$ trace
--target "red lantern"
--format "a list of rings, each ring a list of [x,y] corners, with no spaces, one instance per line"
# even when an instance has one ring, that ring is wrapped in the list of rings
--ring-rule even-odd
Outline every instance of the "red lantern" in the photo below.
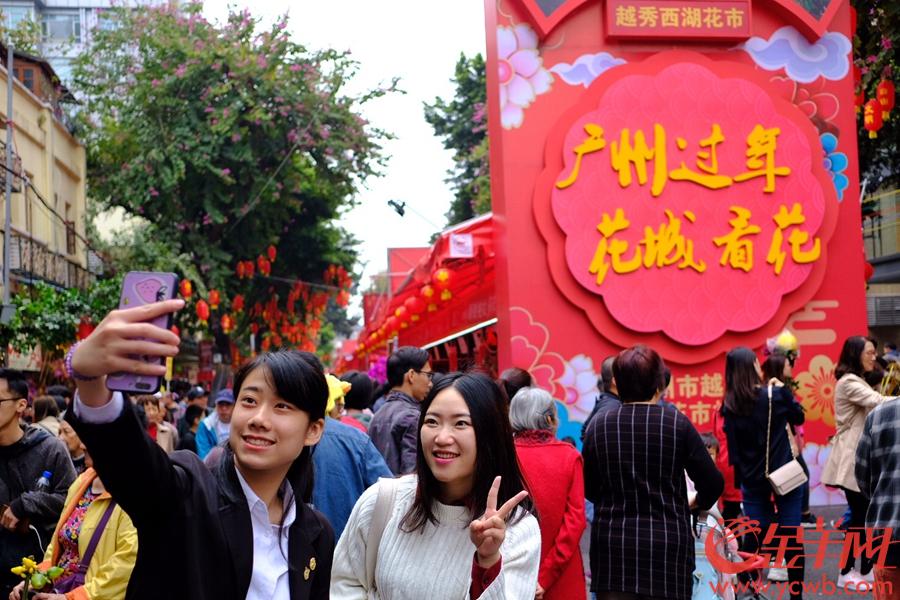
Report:
[[[246,273],[245,269],[245,265],[244,261],[239,261],[236,266],[236,275],[239,279],[243,279]]]
[[[400,322],[395,316],[391,316],[386,320],[385,325],[387,332],[391,335],[397,332],[400,328]]]
[[[257,259],[257,266],[261,275],[268,276],[271,272],[271,264],[269,260],[264,256],[260,255]]]
[[[189,279],[182,279],[179,285],[179,291],[181,295],[185,300],[190,300],[192,293],[192,285]]]
[[[871,99],[864,106],[864,128],[869,131],[869,139],[877,138],[877,132],[883,127],[882,109],[881,105],[877,99]]]
[[[876,97],[882,109],[882,117],[883,121],[887,121],[895,104],[895,91],[893,83],[889,80],[885,79],[880,82],[876,89]]]
[[[449,287],[451,279],[451,272],[445,268],[439,268],[432,275],[432,282],[438,290],[443,290]]]
[[[220,318],[220,323],[223,333],[228,334],[233,330],[234,323],[233,319],[230,315],[226,313]]]
[[[234,297],[232,304],[232,308],[236,313],[240,313],[243,311],[245,304],[244,295],[239,294]]]
[[[410,314],[408,310],[405,306],[399,306],[394,312],[394,316],[402,323],[403,323],[409,320]]]
[[[267,253],[269,261],[273,262],[276,260],[277,252],[276,247],[273,245],[269,245],[267,249]]]
[[[435,294],[435,289],[431,285],[425,284],[420,290],[420,296],[427,302],[433,298]]]
[[[202,325],[206,325],[208,319],[210,315],[210,311],[209,306],[205,300],[202,299],[197,302],[196,307],[196,314]]]
[[[424,301],[419,296],[411,296],[404,301],[404,305],[411,315],[411,319],[414,323],[419,320],[421,315],[425,310],[426,306]]]
[[[217,310],[220,302],[220,295],[219,291],[215,289],[211,289],[208,295],[209,299],[209,303],[212,310]]]
[[[245,261],[245,272],[247,278],[253,278],[255,273],[255,269],[253,261]]]
[[[257,335],[259,331],[259,327],[258,323],[254,323],[256,322],[250,324],[250,328],[251,332],[253,335]]]
[[[336,303],[339,307],[346,307],[349,303],[350,298],[350,294],[347,290],[342,290],[337,294]]]
[[[264,352],[269,350],[271,346],[271,341],[269,337],[267,337],[262,341],[261,348]]]
[[[78,326],[77,333],[77,340],[83,340],[87,338],[93,331],[95,329],[95,325],[90,322],[87,317],[83,317],[80,322]]]
[[[171,332],[180,337],[180,329],[176,326],[178,325],[172,325],[172,326],[170,329]]]

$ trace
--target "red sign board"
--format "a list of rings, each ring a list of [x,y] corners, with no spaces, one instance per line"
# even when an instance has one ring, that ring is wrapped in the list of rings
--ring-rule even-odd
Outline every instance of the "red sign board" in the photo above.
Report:
[[[751,36],[751,13],[750,0],[695,0],[686,2],[670,0],[606,0],[606,16],[607,32],[610,37],[623,38],[712,39],[745,39]]]
[[[853,109],[852,24],[850,0],[751,2],[747,0],[560,0],[488,0],[487,64],[492,203],[495,221],[496,287],[500,368],[523,367],[559,401],[560,436],[579,437],[580,425],[594,406],[601,362],[629,345],[647,344],[659,352],[673,373],[667,398],[704,431],[724,395],[724,354],[732,348],[745,345],[761,354],[768,341],[786,328],[796,335],[801,350],[793,374],[806,415],[804,456],[812,471],[821,468],[834,427],[834,367],[845,338],[866,333],[865,287],[858,187],[856,116]],[[826,504],[836,500],[825,486],[813,485],[812,504]]]

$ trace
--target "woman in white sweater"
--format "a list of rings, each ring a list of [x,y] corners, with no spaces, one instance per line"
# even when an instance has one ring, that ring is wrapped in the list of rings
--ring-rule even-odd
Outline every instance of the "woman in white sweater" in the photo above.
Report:
[[[382,600],[457,600],[464,598],[487,600],[534,599],[540,560],[540,531],[518,465],[509,421],[501,409],[504,404],[500,390],[490,378],[479,374],[454,374],[437,381],[421,408],[416,474],[393,480],[382,479],[359,498],[335,550],[330,590],[332,600],[378,598]]]

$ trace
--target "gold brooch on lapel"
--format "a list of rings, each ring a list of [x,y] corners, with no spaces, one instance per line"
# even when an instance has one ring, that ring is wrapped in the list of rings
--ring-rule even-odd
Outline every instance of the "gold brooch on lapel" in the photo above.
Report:
[[[304,571],[304,580],[308,580],[311,572],[309,567],[306,567]]]
[[[316,565],[317,565],[315,557],[311,557],[309,563],[309,568],[314,571],[316,569]]]

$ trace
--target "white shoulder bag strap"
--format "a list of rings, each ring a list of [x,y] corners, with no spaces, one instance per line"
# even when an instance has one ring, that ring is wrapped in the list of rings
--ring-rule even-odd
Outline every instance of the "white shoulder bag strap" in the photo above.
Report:
[[[366,575],[369,588],[368,593],[370,598],[376,598],[375,571],[379,546],[387,523],[392,513],[397,486],[397,480],[392,478],[380,478],[378,494],[369,527],[366,544]]]

